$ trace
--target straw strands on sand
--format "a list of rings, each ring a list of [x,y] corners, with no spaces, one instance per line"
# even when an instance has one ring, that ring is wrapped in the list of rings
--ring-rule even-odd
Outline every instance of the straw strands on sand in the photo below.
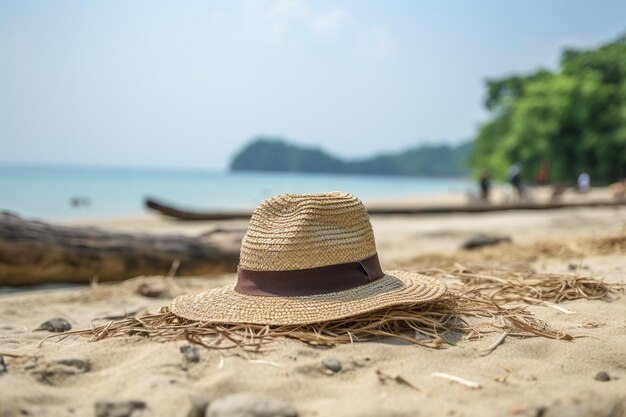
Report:
[[[564,340],[573,340],[571,335],[551,328],[527,310],[523,304],[559,303],[574,299],[604,300],[619,296],[624,290],[624,285],[606,283],[596,278],[535,272],[529,269],[488,269],[457,264],[453,268],[423,271],[446,280],[452,288],[443,298],[425,304],[391,307],[349,318],[305,325],[274,326],[245,324],[211,323],[187,320],[174,315],[165,306],[160,313],[112,320],[89,329],[69,332],[54,337],[64,338],[73,335],[87,336],[94,341],[117,336],[144,336],[160,341],[185,340],[215,349],[241,347],[247,350],[257,350],[276,338],[292,338],[309,344],[326,345],[350,343],[383,338],[391,338],[432,348],[443,348],[453,344],[465,335],[466,340],[472,340],[484,334],[497,332],[512,337],[542,337]],[[119,285],[118,290],[129,292],[132,286],[128,281]],[[144,284],[147,277],[135,282],[135,286]],[[107,292],[115,291],[115,285],[110,285]]]
[[[512,337],[525,337],[540,336],[554,339],[571,340],[571,335],[550,328],[546,323],[538,319],[521,306],[503,308],[487,300],[481,300],[451,292],[442,298],[430,303],[411,306],[398,306],[356,316],[351,318],[304,325],[271,326],[248,324],[224,324],[200,322],[183,319],[166,310],[162,313],[123,319],[96,326],[91,329],[71,332],[58,336],[64,338],[71,335],[89,336],[93,342],[108,337],[131,335],[149,337],[159,341],[186,340],[211,348],[221,348],[242,347],[249,350],[257,350],[271,340],[282,337],[296,339],[310,344],[327,345],[350,343],[383,338],[392,338],[433,348],[441,348],[453,343],[464,334],[479,334],[505,331]],[[487,323],[479,321],[489,319]]]
[[[566,275],[550,273],[541,273],[528,269],[516,269],[469,267],[457,264],[452,268],[430,270],[431,274],[453,280],[461,284],[459,291],[471,298],[489,299],[499,305],[503,305],[517,302],[531,304],[560,303],[566,301],[579,299],[596,300],[609,300],[624,292],[624,284],[610,284],[595,278],[576,275]]]

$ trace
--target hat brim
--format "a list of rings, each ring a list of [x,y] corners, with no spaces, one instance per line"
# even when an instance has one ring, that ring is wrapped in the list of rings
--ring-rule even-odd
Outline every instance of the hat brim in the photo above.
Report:
[[[235,291],[233,285],[180,296],[174,299],[170,306],[170,311],[180,317],[196,321],[230,324],[241,323],[271,325],[286,325],[309,324],[347,318],[357,315],[397,305],[412,305],[434,301],[446,292],[446,286],[437,279],[420,274],[402,271],[391,271],[376,281],[344,291],[317,295],[292,297],[247,295]]]

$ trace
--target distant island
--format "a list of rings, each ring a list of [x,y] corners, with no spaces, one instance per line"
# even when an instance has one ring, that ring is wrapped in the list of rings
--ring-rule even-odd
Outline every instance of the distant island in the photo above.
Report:
[[[377,155],[369,158],[354,160],[345,160],[332,155],[321,149],[317,148],[300,146],[289,143],[279,138],[257,138],[236,154],[230,165],[230,171],[258,171],[279,172],[330,173],[376,175],[447,177],[456,177],[469,175],[470,171],[466,163],[472,150],[472,141],[458,146],[438,145],[425,145],[405,150],[401,152]]]

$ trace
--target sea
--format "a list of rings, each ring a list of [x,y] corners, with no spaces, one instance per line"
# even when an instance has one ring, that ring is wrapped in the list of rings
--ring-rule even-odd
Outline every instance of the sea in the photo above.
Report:
[[[0,211],[9,211],[25,217],[49,220],[103,218],[133,216],[145,213],[144,200],[149,197],[184,208],[196,210],[233,210],[252,209],[266,198],[283,193],[315,193],[331,191],[347,191],[364,200],[373,200],[394,197],[447,194],[467,191],[474,185],[466,179],[347,175],[250,172],[231,172],[192,170],[114,168],[55,166],[10,165],[0,165]]]

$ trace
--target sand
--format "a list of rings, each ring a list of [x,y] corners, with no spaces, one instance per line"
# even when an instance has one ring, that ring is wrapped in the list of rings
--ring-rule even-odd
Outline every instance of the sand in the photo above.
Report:
[[[535,338],[523,339],[508,338],[487,357],[479,354],[497,338],[495,334],[476,341],[463,341],[446,349],[436,350],[386,340],[327,348],[309,346],[295,341],[276,342],[267,353],[251,355],[235,350],[222,351],[199,349],[200,361],[189,364],[179,350],[184,342],[158,343],[138,336],[109,339],[93,343],[77,337],[59,341],[49,340],[39,345],[46,333],[31,331],[52,317],[65,317],[75,329],[89,327],[95,318],[139,310],[154,311],[168,303],[169,297],[147,298],[134,291],[143,282],[164,282],[160,277],[138,279],[114,286],[49,289],[0,295],[0,354],[4,354],[7,372],[0,376],[0,415],[73,416],[95,415],[95,402],[103,400],[136,400],[145,402],[145,409],[133,412],[132,416],[189,416],[198,397],[211,402],[229,394],[245,392],[254,393],[291,404],[301,416],[588,416],[624,416],[616,404],[626,398],[626,296],[612,302],[579,300],[562,304],[575,314],[568,314],[543,306],[530,306],[531,311],[552,325],[577,337],[571,342]],[[579,239],[620,232],[626,225],[625,208],[495,213],[472,215],[373,218],[373,225],[383,267],[419,268],[419,260],[428,254],[466,261],[468,255],[457,250],[464,239],[478,231],[511,236],[510,256],[496,261],[503,268],[515,261],[515,252],[549,239],[566,246]],[[573,263],[586,275],[604,278],[608,282],[625,282],[626,262],[625,253],[590,254],[580,257],[540,256],[529,265],[539,270],[573,275],[569,265]],[[97,225],[118,230],[139,230],[157,233],[198,233],[217,226],[213,223],[184,224],[147,216],[133,219],[98,220]],[[183,291],[219,286],[234,280],[233,274],[217,277],[177,278],[177,283]],[[436,372],[449,373],[478,383],[483,387],[475,390],[431,375]],[[343,363],[341,372],[327,374],[321,360],[332,357]],[[392,379],[381,379],[376,371],[408,381],[416,389]],[[245,227],[245,222],[221,222],[220,227]],[[611,381],[599,381],[593,378],[600,372],[607,372]],[[480,252],[471,261],[482,262]]]

